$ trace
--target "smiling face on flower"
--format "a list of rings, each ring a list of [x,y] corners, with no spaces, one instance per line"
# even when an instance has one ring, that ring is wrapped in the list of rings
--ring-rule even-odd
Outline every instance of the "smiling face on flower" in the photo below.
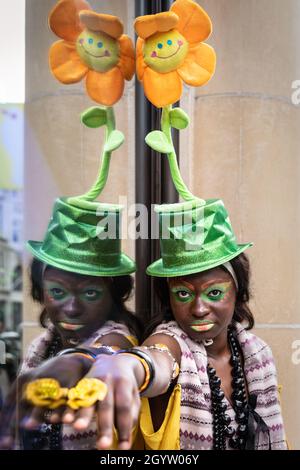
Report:
[[[56,79],[65,84],[73,84],[85,80],[87,92],[91,99],[104,106],[113,106],[121,97],[124,90],[124,80],[131,80],[134,74],[135,66],[135,55],[132,40],[123,33],[124,28],[121,20],[116,16],[94,12],[86,0],[59,0],[50,13],[49,18],[49,25],[51,29],[60,39],[51,46],[49,53],[49,66]]]
[[[102,32],[95,32],[85,29],[79,36],[77,40],[76,47],[78,53],[83,62],[90,68],[98,72],[106,72],[116,66],[119,60],[119,46],[116,40]]]
[[[185,38],[176,30],[173,30],[166,33],[159,33],[155,34],[146,40],[144,46],[144,60],[146,64],[154,70],[161,73],[166,73],[175,70],[183,63],[188,52],[189,45]]]
[[[135,30],[138,36],[136,51],[137,55],[136,61],[137,77],[143,83],[145,95],[154,106],[161,108],[171,105],[180,99],[184,83],[191,86],[201,86],[208,82],[215,71],[216,57],[213,48],[204,42],[209,36],[212,30],[211,21],[206,12],[194,0],[175,0],[172,4],[170,10],[152,15],[139,16],[135,21]]]

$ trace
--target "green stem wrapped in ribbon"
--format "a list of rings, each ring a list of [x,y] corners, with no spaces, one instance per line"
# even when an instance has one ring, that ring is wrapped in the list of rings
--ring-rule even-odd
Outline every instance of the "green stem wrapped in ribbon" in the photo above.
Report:
[[[184,201],[199,204],[204,204],[203,200],[193,195],[188,189],[182,178],[178,165],[175,148],[174,147],[172,137],[172,127],[179,130],[184,129],[189,126],[189,116],[180,108],[172,108],[172,104],[163,108],[161,122],[161,131],[153,131],[149,133],[145,139],[147,144],[154,150],[163,154],[167,154],[172,179],[177,191]]]
[[[67,202],[72,205],[86,209],[97,209],[98,203],[94,201],[100,195],[104,188],[107,181],[111,157],[112,152],[120,147],[123,143],[125,139],[123,133],[117,130],[116,129],[114,111],[112,107],[92,107],[85,111],[81,116],[81,120],[83,124],[90,128],[98,128],[105,125],[106,127],[105,143],[104,144],[102,157],[97,179],[89,191],[79,196],[67,198]]]

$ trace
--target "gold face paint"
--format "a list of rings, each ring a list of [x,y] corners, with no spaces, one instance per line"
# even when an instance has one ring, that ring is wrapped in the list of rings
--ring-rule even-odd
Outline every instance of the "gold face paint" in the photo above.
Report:
[[[232,282],[224,282],[222,283],[216,283],[211,285],[207,288],[206,288],[204,292],[201,293],[201,297],[204,301],[211,302],[218,302],[223,301],[226,297],[232,286]]]

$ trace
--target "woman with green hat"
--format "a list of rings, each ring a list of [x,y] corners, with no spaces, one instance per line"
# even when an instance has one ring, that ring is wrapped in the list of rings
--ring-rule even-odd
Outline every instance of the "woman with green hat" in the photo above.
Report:
[[[202,200],[193,196],[185,186],[180,175],[171,138],[171,126],[181,130],[188,125],[188,118],[182,110],[171,108],[180,97],[183,81],[194,86],[205,83],[214,72],[215,56],[210,47],[200,42],[210,34],[211,26],[210,20],[197,3],[190,0],[177,0],[171,7],[171,12],[137,19],[136,28],[141,39],[138,43],[138,78],[143,81],[148,98],[158,107],[164,106],[162,114],[162,131],[155,131],[147,136],[146,141],[155,150],[168,155],[173,182],[186,203],[159,207],[161,248],[162,258],[148,267],[148,274],[156,277],[162,305],[162,313],[147,329],[148,338],[140,346],[103,356],[92,365],[87,377],[99,379],[107,385],[107,393],[103,400],[88,407],[80,405],[78,410],[69,409],[62,419],[71,423],[76,431],[86,432],[95,413],[98,427],[97,448],[108,449],[113,444],[113,425],[117,427],[120,450],[130,448],[134,439],[137,447],[143,439],[142,446],[152,450],[175,449],[195,450],[226,449],[285,449],[286,445],[277,388],[276,370],[270,348],[256,336],[248,332],[254,322],[249,306],[249,264],[244,252],[251,244],[237,244],[224,204],[219,200]],[[160,53],[155,50],[177,45],[182,52],[163,69],[159,65]],[[139,420],[138,435],[132,436],[132,429]]]
[[[70,413],[74,428],[84,430],[96,411],[98,426],[98,449],[108,449],[113,440],[113,424],[116,423],[120,449],[141,448],[156,450],[173,449],[195,450],[256,449],[286,449],[286,444],[279,400],[275,366],[271,350],[262,340],[249,332],[255,323],[249,307],[249,262],[244,252],[252,243],[237,244],[224,203],[218,199],[202,200],[192,194],[186,186],[180,174],[172,138],[172,128],[183,129],[189,125],[189,118],[183,110],[171,106],[180,99],[183,81],[192,86],[201,86],[213,76],[216,61],[213,49],[204,42],[212,31],[211,21],[205,11],[193,0],[175,0],[169,11],[137,18],[134,26],[139,37],[137,43],[137,74],[144,87],[146,96],[155,107],[162,108],[161,130],[155,130],[146,136],[146,142],[154,151],[167,155],[173,182],[184,203],[157,206],[160,224],[161,258],[150,265],[146,272],[154,277],[162,308],[147,328],[145,340],[141,346],[122,351],[95,362],[88,375],[107,382],[108,396],[94,409],[82,409]],[[132,430],[137,422],[139,431],[133,435]]]
[[[148,273],[156,278],[156,288],[162,304],[162,312],[154,318],[146,333],[148,337],[141,346],[121,351],[94,364],[91,369],[89,375],[105,381],[109,370],[109,394],[97,407],[98,435],[98,448],[108,448],[112,441],[112,423],[117,422],[120,449],[130,448],[133,440],[131,431],[135,422],[139,421],[139,436],[135,436],[135,446],[140,445],[141,439],[146,448],[154,450],[178,449],[215,450],[286,449],[286,444],[279,400],[275,366],[271,350],[262,340],[249,332],[255,323],[249,305],[249,262],[244,252],[251,244],[237,245],[224,203],[218,199],[195,203],[189,210],[187,203],[159,207],[162,258],[148,267]],[[73,428],[84,430],[92,411],[82,409],[73,414]],[[138,391],[143,395],[140,417]]]
[[[31,296],[42,305],[41,324],[47,330],[31,344],[22,365],[18,382],[20,393],[24,393],[20,385],[40,379],[54,378],[63,387],[71,388],[88,372],[96,356],[113,353],[115,349],[126,348],[138,343],[136,339],[139,328],[138,319],[124,306],[131,293],[134,281],[130,275],[135,270],[135,263],[126,255],[122,253],[119,232],[119,222],[121,207],[113,205],[95,203],[96,207],[92,206],[85,208],[70,204],[67,199],[58,199],[55,203],[52,216],[43,242],[28,242],[28,248],[35,255],[31,267]],[[41,448],[89,449],[94,448],[96,429],[95,422],[89,429],[88,434],[76,433],[66,425],[62,428],[57,424],[48,424],[36,431],[22,433],[24,449]],[[34,407],[29,409],[26,405],[26,412],[23,418],[22,426],[31,431],[45,421],[45,408]],[[115,237],[109,238],[104,232],[109,232],[112,225],[116,231]],[[19,405],[19,401],[12,390],[11,399]],[[5,409],[2,420],[2,428],[10,415],[5,416]],[[19,412],[23,413],[25,404],[21,402]],[[55,422],[55,410],[50,421]],[[40,382],[41,387],[46,385]]]

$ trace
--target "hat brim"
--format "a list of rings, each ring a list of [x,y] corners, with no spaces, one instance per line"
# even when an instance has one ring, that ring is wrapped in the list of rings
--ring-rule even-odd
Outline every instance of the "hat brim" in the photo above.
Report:
[[[219,266],[231,260],[239,255],[245,251],[249,247],[253,246],[253,243],[247,243],[238,245],[238,250],[234,253],[225,256],[216,260],[210,260],[206,262],[183,266],[166,268],[163,264],[162,258],[154,262],[148,267],[146,271],[148,275],[156,277],[175,277],[194,274],[196,273],[205,271]]]
[[[28,241],[26,245],[28,249],[33,255],[36,258],[48,265],[67,271],[85,275],[102,277],[115,276],[120,276],[134,273],[136,270],[136,263],[123,253],[121,253],[119,263],[116,267],[106,268],[100,266],[96,267],[91,265],[84,265],[77,261],[72,262],[64,259],[56,259],[46,254],[42,249],[42,242],[32,241]]]

